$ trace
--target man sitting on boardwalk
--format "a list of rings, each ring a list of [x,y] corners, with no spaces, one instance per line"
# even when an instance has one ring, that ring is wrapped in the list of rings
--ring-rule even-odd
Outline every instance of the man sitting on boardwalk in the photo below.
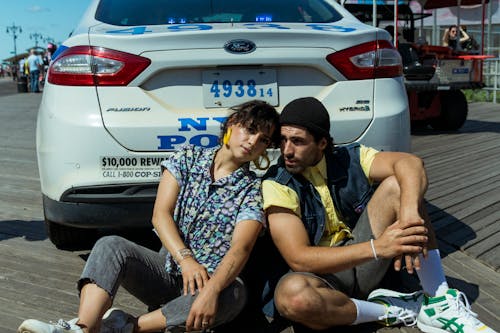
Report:
[[[263,242],[265,254],[257,259],[260,266],[249,271],[265,276],[263,291],[264,312],[271,317],[276,309],[281,316],[314,329],[323,329],[340,325],[353,325],[374,321],[381,321],[388,326],[397,324],[416,325],[424,332],[476,332],[491,333],[495,331],[481,323],[470,309],[466,296],[460,291],[449,288],[443,270],[435,236],[425,209],[424,197],[427,187],[427,179],[422,160],[412,154],[397,152],[382,152],[357,144],[335,148],[330,133],[330,120],[326,108],[315,98],[300,98],[289,103],[281,112],[281,159],[267,172],[263,185],[264,207],[266,211],[271,242]],[[407,294],[377,288],[394,258],[394,269],[400,270],[404,264],[409,273],[417,272],[423,291]],[[267,260],[269,267],[262,264]]]

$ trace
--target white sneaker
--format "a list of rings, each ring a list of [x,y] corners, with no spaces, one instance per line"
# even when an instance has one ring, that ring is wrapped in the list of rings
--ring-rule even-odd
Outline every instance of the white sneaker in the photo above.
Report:
[[[411,293],[403,293],[386,289],[376,289],[370,293],[367,300],[385,305],[387,307],[385,315],[378,318],[384,326],[392,326],[402,324],[406,326],[414,326],[417,322],[417,318],[423,299],[423,291],[418,291]]]
[[[496,333],[494,330],[487,326],[477,319],[477,314],[471,311],[469,303],[465,294],[455,289],[449,289],[446,294],[442,296],[432,297],[424,296],[424,301],[417,319],[417,325],[420,330],[427,333],[446,333],[450,332],[471,333]]]
[[[56,323],[48,323],[42,322],[38,320],[32,319],[25,320],[19,327],[17,331],[19,333],[83,333],[82,328],[75,324],[78,322],[78,318],[69,321],[65,321],[61,319]]]
[[[100,333],[133,333],[134,329],[134,317],[127,313],[122,310],[115,308],[111,308],[105,313],[102,319]]]

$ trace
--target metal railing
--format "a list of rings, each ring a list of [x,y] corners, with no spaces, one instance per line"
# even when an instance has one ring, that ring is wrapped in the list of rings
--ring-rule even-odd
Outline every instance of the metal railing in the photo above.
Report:
[[[483,77],[485,85],[483,89],[487,92],[486,96],[488,100],[492,100],[493,103],[497,103],[497,95],[500,90],[499,83],[500,85],[499,78],[500,74],[499,72],[500,62],[500,58],[492,58],[490,59],[485,59],[483,67]]]

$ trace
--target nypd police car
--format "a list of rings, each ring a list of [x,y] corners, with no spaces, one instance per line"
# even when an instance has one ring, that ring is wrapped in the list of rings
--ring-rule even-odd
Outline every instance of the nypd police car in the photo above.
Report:
[[[313,96],[322,101],[330,112],[332,135],[336,143],[344,144],[356,141],[384,150],[409,151],[410,133],[407,97],[403,83],[401,60],[386,32],[361,23],[333,0],[182,0],[94,0],[72,34],[58,49],[50,66],[37,121],[37,152],[46,225],[50,239],[58,247],[72,246],[102,227],[139,227],[149,225],[160,172],[159,164],[181,145],[188,143],[206,147],[217,146],[220,126],[228,114],[228,107],[253,99],[265,100],[280,110],[290,101],[298,97]]]

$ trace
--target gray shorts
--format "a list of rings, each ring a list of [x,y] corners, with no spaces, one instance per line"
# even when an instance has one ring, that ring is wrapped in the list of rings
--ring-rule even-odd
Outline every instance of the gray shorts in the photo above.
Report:
[[[316,277],[322,281],[331,288],[342,292],[351,297],[362,299],[366,299],[369,293],[373,290],[377,288],[388,269],[391,263],[391,259],[381,259],[370,261],[350,269],[332,274],[317,274],[305,272],[291,272],[285,275],[294,274],[301,274]],[[375,237],[373,236],[369,221],[367,209],[364,210],[352,232],[353,238],[337,246],[342,246],[359,243],[366,242]]]
[[[108,293],[113,299],[120,285],[148,306],[149,310],[161,308],[162,313],[167,319],[167,328],[184,327],[191,307],[197,296],[183,295],[183,285],[181,276],[175,276],[167,273],[165,267],[165,249],[158,252],[153,251],[118,236],[107,236],[98,240],[93,248],[87,261],[78,284],[79,291],[86,283],[93,282]],[[218,309],[213,327],[234,319],[243,308],[247,298],[246,288],[242,280],[238,278],[224,289],[219,296]]]

